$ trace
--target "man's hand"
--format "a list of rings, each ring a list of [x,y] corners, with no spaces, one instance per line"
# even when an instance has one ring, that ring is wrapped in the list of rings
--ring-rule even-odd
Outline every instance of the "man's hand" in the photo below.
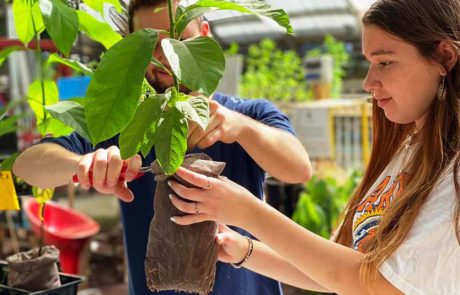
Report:
[[[195,122],[189,122],[188,149],[190,150],[196,147],[204,149],[212,145],[218,141],[220,141],[228,144],[236,141],[244,124],[246,118],[242,115],[226,108],[222,106],[216,101],[211,100],[209,101],[210,111],[210,118],[208,126],[206,130],[202,130]]]
[[[131,202],[134,197],[132,192],[127,187],[127,182],[132,181],[136,176],[141,166],[141,159],[139,155],[135,155],[127,160],[127,164],[128,166],[125,175],[125,181],[119,181],[120,176],[123,164],[118,147],[113,146],[107,149],[100,149],[92,153],[83,156],[78,163],[76,173],[80,183],[83,188],[87,189],[91,186],[90,183],[89,172],[92,167],[92,178],[93,187],[98,191],[105,194],[115,194],[122,200],[126,202]]]

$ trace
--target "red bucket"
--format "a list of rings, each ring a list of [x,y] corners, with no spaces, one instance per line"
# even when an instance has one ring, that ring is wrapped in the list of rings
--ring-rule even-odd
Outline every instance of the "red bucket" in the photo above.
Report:
[[[44,211],[44,243],[48,245],[55,245],[60,251],[60,264],[64,273],[75,274],[79,274],[79,258],[81,250],[89,239],[99,232],[100,228],[99,224],[92,219],[81,213],[54,202],[47,201]],[[39,216],[39,205],[35,199],[31,198],[26,201],[24,206],[26,215],[31,225],[33,232],[40,237],[40,230],[41,222]]]

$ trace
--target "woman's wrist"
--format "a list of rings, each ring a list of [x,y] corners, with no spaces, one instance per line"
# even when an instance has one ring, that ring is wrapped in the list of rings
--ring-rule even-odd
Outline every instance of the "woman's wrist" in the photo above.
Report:
[[[254,246],[251,238],[247,236],[244,236],[244,237],[247,241],[247,250],[245,256],[239,262],[235,263],[231,263],[231,265],[235,268],[242,268],[246,262],[247,262],[253,251]]]

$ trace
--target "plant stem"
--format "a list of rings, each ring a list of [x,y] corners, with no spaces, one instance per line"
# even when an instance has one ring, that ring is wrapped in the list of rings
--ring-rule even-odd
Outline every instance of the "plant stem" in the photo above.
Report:
[[[168,0],[168,8],[170,24],[170,29],[169,34],[171,39],[175,39],[175,21],[173,11],[173,6],[172,4],[173,0]],[[178,93],[179,91],[179,83],[177,78],[175,74],[173,73],[172,73],[174,81],[174,86],[177,91]]]
[[[33,17],[31,14],[33,28],[35,37],[36,45],[35,53],[36,57],[37,65],[37,75],[40,81],[41,87],[42,96],[43,116],[43,122],[46,122],[47,118],[47,113],[45,109],[46,101],[45,94],[43,71],[43,65],[42,52],[40,44],[40,36],[36,28],[35,22]]]
[[[40,229],[39,244],[39,256],[43,255],[42,254],[42,249],[44,245],[44,237],[45,233],[44,228],[44,221],[45,220],[41,219]],[[44,216],[44,212],[46,204],[45,202],[40,208],[39,216]]]

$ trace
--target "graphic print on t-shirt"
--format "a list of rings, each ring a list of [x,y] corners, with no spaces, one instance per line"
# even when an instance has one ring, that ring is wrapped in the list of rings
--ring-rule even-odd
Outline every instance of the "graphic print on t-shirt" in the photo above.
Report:
[[[402,173],[394,177],[388,176],[384,177],[380,184],[376,186],[374,190],[366,196],[358,206],[354,217],[353,228],[353,245],[354,249],[364,252],[364,247],[367,241],[371,239],[375,234],[375,230],[378,223],[386,208],[394,198],[398,196],[402,190],[407,179],[407,173]]]

